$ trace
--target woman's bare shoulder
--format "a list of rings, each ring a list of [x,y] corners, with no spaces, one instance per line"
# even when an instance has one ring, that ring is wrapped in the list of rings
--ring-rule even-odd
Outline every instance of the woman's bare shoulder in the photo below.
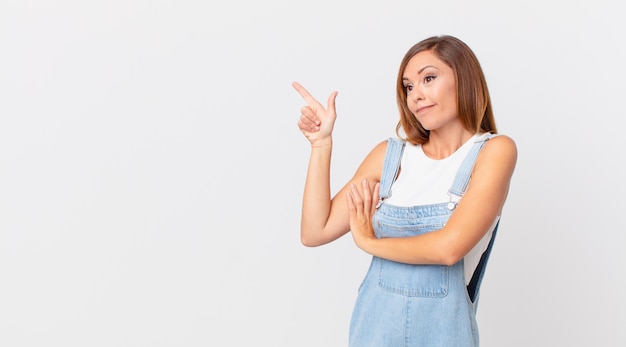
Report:
[[[517,162],[517,146],[515,142],[511,137],[504,135],[499,135],[493,137],[487,141],[477,161],[477,167],[489,168],[485,171],[491,171],[493,174],[503,169],[509,177],[512,173]]]
[[[517,157],[517,146],[514,140],[510,136],[500,134],[491,138],[485,145],[484,149],[490,152],[494,155],[499,156],[505,156],[510,157],[512,156]]]
[[[368,154],[363,161],[357,172],[357,176],[363,178],[367,178],[379,181],[385,156],[387,150],[388,140],[386,139],[377,143]]]

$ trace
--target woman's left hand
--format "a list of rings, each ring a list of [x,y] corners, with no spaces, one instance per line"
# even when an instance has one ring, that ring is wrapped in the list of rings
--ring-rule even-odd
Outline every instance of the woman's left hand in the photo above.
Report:
[[[378,202],[379,194],[379,183],[376,183],[373,190],[371,189],[368,181],[364,179],[359,187],[355,184],[351,184],[350,189],[347,195],[347,200],[350,217],[350,229],[356,245],[363,249],[363,242],[369,240],[376,239],[372,223],[372,219]]]

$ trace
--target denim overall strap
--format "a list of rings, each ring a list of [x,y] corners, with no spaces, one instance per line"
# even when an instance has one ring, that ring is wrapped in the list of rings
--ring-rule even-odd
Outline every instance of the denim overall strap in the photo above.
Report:
[[[495,136],[494,134],[489,134],[476,141],[474,145],[470,150],[457,172],[451,188],[449,189],[448,193],[450,200],[448,206],[449,210],[453,210],[463,195],[466,189],[470,179],[471,173],[474,167],[475,162],[480,152],[486,141]]]
[[[454,209],[464,193],[470,180],[471,173],[474,167],[478,155],[486,142],[487,141],[497,135],[490,134],[476,141],[476,142],[466,157],[455,177],[452,187],[449,191],[450,201],[447,207],[451,210]],[[477,301],[480,287],[489,257],[492,249],[499,224],[499,219],[495,226],[486,250],[482,255],[470,281],[467,287],[468,294],[472,302],[476,303]]]
[[[377,206],[378,208],[383,200],[391,195],[391,187],[397,176],[403,152],[405,145],[405,141],[395,138],[388,138],[387,147],[382,170],[379,193],[379,200]]]

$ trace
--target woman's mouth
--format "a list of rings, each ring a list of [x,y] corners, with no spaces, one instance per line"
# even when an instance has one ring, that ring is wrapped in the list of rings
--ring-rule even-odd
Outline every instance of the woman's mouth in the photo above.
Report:
[[[427,110],[431,108],[434,105],[427,105],[429,106],[424,106],[419,108],[416,110],[416,114]]]

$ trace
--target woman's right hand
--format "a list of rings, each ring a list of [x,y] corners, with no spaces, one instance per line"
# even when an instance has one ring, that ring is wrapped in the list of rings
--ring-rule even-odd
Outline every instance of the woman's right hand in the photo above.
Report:
[[[314,147],[327,145],[331,143],[331,137],[336,117],[335,98],[339,92],[332,92],[327,101],[327,108],[325,108],[302,86],[298,82],[293,82],[292,85],[303,98],[307,102],[307,106],[301,107],[301,116],[298,122],[298,126],[300,130]]]

